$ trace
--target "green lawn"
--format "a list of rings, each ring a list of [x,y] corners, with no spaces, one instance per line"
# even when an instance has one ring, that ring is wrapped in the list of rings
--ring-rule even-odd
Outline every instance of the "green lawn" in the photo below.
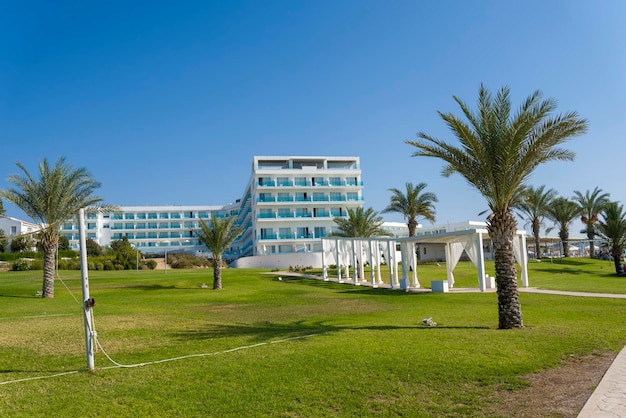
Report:
[[[507,331],[497,330],[497,305],[495,293],[443,294],[415,294],[307,279],[283,277],[283,282],[261,270],[224,270],[224,291],[199,288],[201,283],[212,283],[212,270],[134,272],[90,272],[91,296],[96,298],[95,323],[101,345],[114,362],[138,367],[114,367],[101,350],[96,353],[96,372],[86,372],[82,311],[79,273],[62,271],[54,300],[43,300],[34,296],[41,284],[40,273],[0,273],[0,383],[66,373],[72,374],[0,385],[0,415],[6,416],[213,416],[218,417],[431,416],[481,415],[481,411],[498,402],[495,391],[522,387],[521,375],[555,366],[569,356],[617,351],[626,344],[626,300],[587,298],[521,293],[525,329]],[[626,293],[626,280],[612,276],[609,262],[573,259],[529,264],[530,286],[554,289]],[[455,272],[458,287],[478,287],[475,271],[470,263],[460,263]],[[445,265],[419,265],[418,272],[423,286],[445,277]],[[420,320],[430,317],[440,325],[435,328],[422,327]]]

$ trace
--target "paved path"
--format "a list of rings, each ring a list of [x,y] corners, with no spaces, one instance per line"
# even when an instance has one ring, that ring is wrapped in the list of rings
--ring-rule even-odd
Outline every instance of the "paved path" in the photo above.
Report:
[[[580,412],[577,418],[626,418],[626,346],[617,356]],[[526,288],[520,287],[519,292],[551,294],[580,297],[593,297],[626,299],[626,294],[613,294],[548,290],[533,288]],[[322,280],[322,277],[296,273],[276,272],[276,275],[297,276]],[[481,292],[476,288],[453,288],[449,293],[474,292]],[[414,292],[431,292],[429,288],[412,288],[405,291]],[[373,286],[370,282],[362,281],[358,285]],[[382,284],[378,287],[390,289],[389,284]],[[354,285],[353,280],[349,279],[343,283]],[[495,289],[487,289],[486,292],[495,292]],[[337,278],[328,278],[332,281],[337,282]]]
[[[579,414],[577,418],[583,418],[626,417],[626,347],[617,356],[588,400]]]

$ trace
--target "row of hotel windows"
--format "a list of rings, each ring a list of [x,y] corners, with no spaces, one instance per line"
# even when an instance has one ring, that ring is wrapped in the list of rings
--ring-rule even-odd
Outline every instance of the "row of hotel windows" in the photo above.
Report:
[[[343,217],[347,216],[347,211],[343,208],[331,208],[330,210],[325,208],[299,208],[294,211],[287,208],[279,208],[278,210],[268,209],[260,209],[256,219],[288,218],[298,218],[321,217]]]
[[[272,193],[259,193],[258,195],[257,202],[261,203],[282,202],[280,203],[289,202],[307,202],[350,201],[360,201],[364,199],[359,196],[358,192],[348,192],[344,194],[340,192],[332,192],[328,193],[318,192],[309,193],[303,192],[293,194],[280,192],[275,195]]]
[[[352,160],[333,160],[324,162],[319,160],[294,160],[290,162],[289,160],[258,160],[258,169],[300,169],[304,168],[329,169],[343,169],[348,170],[353,169],[357,169],[357,162]]]
[[[143,223],[144,222],[133,223],[127,222],[123,223],[119,223],[103,224],[103,228],[115,230],[156,229],[179,229],[183,228],[188,229],[197,229],[201,226],[196,222],[153,222]],[[62,230],[66,231],[71,230],[77,230],[79,225],[68,223],[63,225]],[[97,223],[87,223],[86,228],[88,230],[97,230],[98,228]]]
[[[271,228],[261,228],[260,230],[258,239],[261,240],[295,239],[319,239],[327,237],[329,233],[327,227],[316,227],[312,228],[306,227],[298,227],[294,229],[287,227],[282,227],[277,229]]]
[[[104,214],[103,219],[123,220],[121,219],[131,220],[136,219],[140,220],[149,219],[207,219],[211,217],[211,212],[207,211],[194,212],[190,211],[183,212],[130,212],[122,213]],[[98,219],[98,215],[94,213],[90,213],[86,215],[86,220],[93,220]],[[216,213],[216,217],[222,217],[225,215]]]
[[[356,177],[343,178],[337,177],[331,177],[327,178],[321,177],[297,177],[293,178],[285,177],[258,177],[258,186],[263,187],[301,187],[324,186],[336,186],[340,187],[357,186],[361,186],[364,184]]]
[[[321,244],[313,243],[315,244],[292,244],[270,245],[265,245],[261,246],[260,254],[266,255],[273,254],[281,254],[301,252],[321,252],[323,249]]]
[[[146,233],[142,232],[134,233],[115,233],[111,235],[111,240],[120,240],[126,237],[130,239],[195,239],[197,235],[192,231],[187,231],[183,233],[179,232],[154,232]],[[79,234],[64,234],[70,241],[75,240],[79,240]],[[98,240],[97,234],[93,233],[87,233],[86,236],[89,239]]]

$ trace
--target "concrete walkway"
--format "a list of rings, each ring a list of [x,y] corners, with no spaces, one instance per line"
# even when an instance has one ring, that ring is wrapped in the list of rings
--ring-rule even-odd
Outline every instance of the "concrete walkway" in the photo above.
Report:
[[[617,356],[580,412],[577,418],[626,418],[626,346]],[[519,292],[548,294],[579,297],[592,297],[626,299],[626,294],[615,294],[580,292],[546,290],[534,288],[526,288],[520,287]],[[287,276],[296,276],[324,280],[318,276],[287,272],[273,272],[272,274]],[[452,288],[449,293],[474,292],[480,292],[479,288]],[[431,292],[430,288],[409,288],[407,292]],[[371,282],[363,281],[358,285],[372,286]],[[376,287],[391,289],[388,284],[381,284]],[[347,279],[343,283],[354,285],[353,279]],[[329,278],[329,281],[337,282],[337,278]],[[487,289],[486,292],[495,292],[495,289]]]
[[[624,348],[615,359],[603,377],[599,384],[582,409],[577,418],[583,418],[626,417],[626,348]]]

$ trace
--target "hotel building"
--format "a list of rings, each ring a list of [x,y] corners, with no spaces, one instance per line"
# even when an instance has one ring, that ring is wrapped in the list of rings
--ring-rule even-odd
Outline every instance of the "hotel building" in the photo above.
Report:
[[[121,206],[119,212],[111,213],[87,214],[85,220],[87,237],[106,247],[113,241],[127,237],[130,243],[144,253],[162,253],[166,251],[205,252],[206,248],[198,241],[197,234],[201,220],[210,222],[211,214],[221,217],[237,216],[237,223],[246,229],[225,255],[227,259],[233,260],[241,257],[318,252],[322,250],[321,240],[337,228],[334,219],[347,216],[347,209],[363,207],[363,200],[360,161],[357,157],[265,156],[254,156],[251,177],[241,198],[232,203],[214,206]],[[63,224],[61,229],[73,248],[78,248],[78,223],[72,220]]]

